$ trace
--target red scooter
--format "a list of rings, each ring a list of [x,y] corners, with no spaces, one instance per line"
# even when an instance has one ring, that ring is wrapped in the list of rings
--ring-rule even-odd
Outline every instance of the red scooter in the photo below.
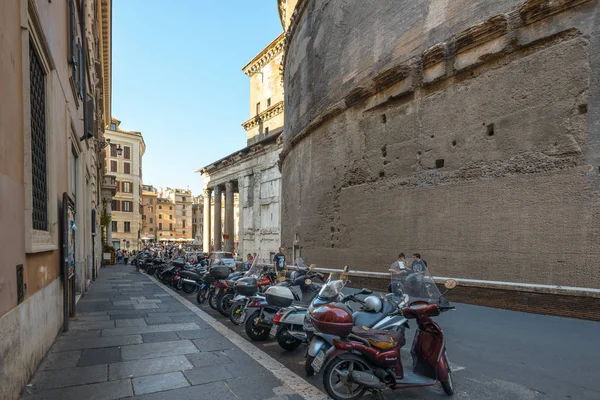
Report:
[[[333,342],[333,347],[327,351],[323,365],[324,369],[323,378],[324,386],[329,396],[337,400],[351,400],[360,398],[368,390],[376,394],[386,388],[395,389],[430,386],[440,382],[446,394],[451,396],[454,392],[453,381],[445,346],[444,335],[441,327],[431,319],[443,312],[456,309],[453,307],[441,304],[445,303],[431,278],[428,274],[423,281],[428,284],[427,291],[433,298],[414,301],[399,311],[407,320],[402,328],[396,331],[378,330],[353,326],[352,315],[342,305],[328,304],[311,311],[311,317],[314,327],[321,332],[338,336]],[[413,362],[413,370],[405,371],[402,366],[400,349],[405,344],[404,327],[408,325],[408,319],[416,319],[417,327],[411,351]],[[447,280],[445,286],[448,290],[456,287],[456,280]]]

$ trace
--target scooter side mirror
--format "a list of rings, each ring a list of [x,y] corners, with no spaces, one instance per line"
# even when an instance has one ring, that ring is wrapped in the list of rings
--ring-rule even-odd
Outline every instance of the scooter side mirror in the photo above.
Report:
[[[449,290],[450,290],[454,289],[457,285],[457,281],[453,279],[449,279],[444,282],[444,287]]]

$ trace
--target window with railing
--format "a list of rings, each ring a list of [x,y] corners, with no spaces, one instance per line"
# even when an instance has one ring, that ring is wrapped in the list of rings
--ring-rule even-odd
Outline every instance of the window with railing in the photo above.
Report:
[[[33,43],[30,43],[29,50],[30,63],[29,68],[30,77],[31,137],[32,197],[32,217],[33,229],[47,231],[48,229],[48,198],[47,175],[47,149],[46,126],[46,76],[40,59],[34,47]]]

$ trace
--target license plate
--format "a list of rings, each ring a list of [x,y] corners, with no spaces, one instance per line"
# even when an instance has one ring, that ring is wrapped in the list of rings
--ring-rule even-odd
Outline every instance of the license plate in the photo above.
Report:
[[[217,295],[219,293],[220,289],[221,288],[216,288],[215,291],[215,295]]]
[[[273,325],[270,330],[269,337],[271,339],[275,338],[277,330],[277,325],[273,324]]]
[[[315,372],[316,373],[318,373],[322,367],[325,360],[325,356],[326,356],[325,352],[321,350],[317,356],[316,356],[311,365]]]

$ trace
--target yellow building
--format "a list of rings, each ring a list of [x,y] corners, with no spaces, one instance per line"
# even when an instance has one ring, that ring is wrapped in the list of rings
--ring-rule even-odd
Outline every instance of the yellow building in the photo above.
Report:
[[[192,210],[193,198],[190,190],[178,189],[174,189],[175,207],[176,233],[176,239],[183,239],[190,242],[193,238],[192,235],[193,231],[192,220]]]
[[[170,199],[171,198],[158,197],[156,209],[157,237],[157,241],[167,241],[176,239],[175,202]]]
[[[284,93],[282,89],[282,77],[280,69],[283,59],[283,51],[285,44],[285,38],[283,32],[248,63],[242,70],[250,79],[250,112],[251,118],[242,124],[247,133],[247,142],[249,146],[271,135],[280,133],[284,124]]]
[[[117,192],[112,201],[111,226],[112,245],[116,248],[121,248],[131,250],[138,250],[141,244],[142,218],[141,208],[142,190],[142,157],[145,151],[145,144],[141,133],[134,131],[125,131],[120,128],[121,121],[113,118],[108,128],[105,132],[105,136],[110,142],[110,150],[106,155],[106,161],[108,172],[116,177]]]
[[[156,233],[157,221],[156,222],[157,199],[158,195],[156,189],[150,185],[142,185],[142,229],[141,238],[143,242],[148,241],[156,241],[157,231]]]
[[[0,0],[0,228],[0,356],[0,399],[16,399],[61,330],[68,328],[69,316],[76,314],[77,300],[96,276],[101,259],[100,200],[104,187],[103,151],[105,144],[103,131],[111,116],[111,0],[48,1],[44,0]]]

